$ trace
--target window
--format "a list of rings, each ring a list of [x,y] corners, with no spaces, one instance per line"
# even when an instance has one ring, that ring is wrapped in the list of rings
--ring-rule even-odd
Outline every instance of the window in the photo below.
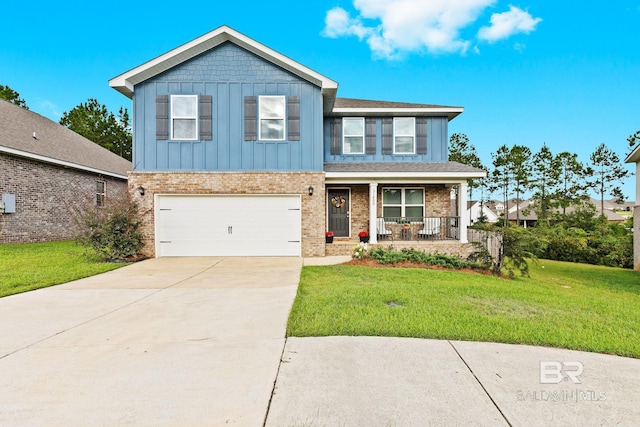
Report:
[[[394,154],[415,154],[415,118],[411,117],[403,117],[401,118],[394,118]]]
[[[285,140],[285,96],[259,96],[259,139],[264,140]]]
[[[171,139],[186,140],[197,140],[197,129],[198,99],[196,95],[171,95]]]
[[[384,188],[382,195],[382,201],[383,217],[392,217],[421,218],[424,216],[424,190],[413,188]]]
[[[106,194],[106,183],[107,182],[98,180],[97,182],[96,180],[96,205],[99,206],[103,206],[105,202]]]
[[[364,118],[343,118],[343,154],[364,154]]]

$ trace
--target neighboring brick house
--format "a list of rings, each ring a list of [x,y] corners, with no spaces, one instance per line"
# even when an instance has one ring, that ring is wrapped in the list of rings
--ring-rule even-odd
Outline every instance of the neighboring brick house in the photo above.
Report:
[[[419,247],[428,251],[468,253],[466,229],[469,222],[466,207],[466,179],[485,176],[485,171],[448,161],[448,122],[464,110],[458,107],[336,98],[338,83],[227,27],[223,26],[110,80],[111,86],[133,100],[133,170],[129,176],[129,190],[139,198],[142,213],[146,211],[143,228],[147,256],[207,255],[212,256],[247,255],[321,256],[350,253],[360,231],[370,231],[370,242]],[[459,187],[455,213],[450,211],[452,187]],[[335,233],[334,244],[325,243],[325,231]]]
[[[640,144],[638,144],[633,151],[629,154],[625,160],[626,163],[636,163],[636,190],[635,205],[633,209],[634,215],[633,229],[634,241],[634,270],[640,271]]]
[[[0,195],[2,203],[0,212],[0,244],[57,241],[71,238],[71,205],[79,203],[86,203],[87,197],[99,203],[108,203],[109,197],[119,191],[127,191],[127,174],[131,169],[131,163],[70,130],[38,114],[0,99]]]

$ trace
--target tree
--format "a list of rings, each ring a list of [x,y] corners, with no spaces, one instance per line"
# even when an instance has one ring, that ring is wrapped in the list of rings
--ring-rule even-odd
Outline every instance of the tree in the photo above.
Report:
[[[487,170],[477,153],[476,148],[469,142],[469,138],[464,133],[455,133],[450,136],[449,153],[448,160],[452,162],[456,162],[481,169]],[[472,195],[475,188],[484,189],[482,188],[486,185],[484,177],[479,179],[469,179],[468,182],[469,201],[473,200]]]
[[[505,206],[504,217],[504,224],[506,227],[508,220],[508,199],[510,194],[514,191],[519,204],[521,195],[527,190],[529,185],[529,176],[531,172],[531,151],[527,146],[514,145],[510,150],[506,145],[502,145],[495,154],[492,154],[494,169],[491,176],[491,190],[501,190],[503,197]],[[519,224],[519,205],[517,207],[517,220]]]
[[[0,85],[0,99],[3,99],[9,102],[19,106],[28,110],[29,109],[24,99],[21,99],[19,93],[14,90],[8,86]]]
[[[615,198],[623,197],[620,185],[630,173],[620,165],[620,160],[616,153],[608,148],[602,142],[590,156],[592,166],[588,169],[589,175],[594,178],[589,183],[590,189],[591,187],[596,194],[600,195],[601,207],[600,214],[604,215],[604,197],[608,194]]]
[[[514,190],[516,194],[517,203],[516,208],[516,217],[517,223],[519,226],[521,194],[525,192],[529,187],[530,183],[531,165],[531,151],[527,146],[514,145],[510,151],[508,159],[513,172],[514,182],[515,186]]]
[[[577,154],[565,151],[558,154],[556,157],[560,171],[558,179],[560,187],[558,204],[562,209],[562,213],[563,219],[566,218],[566,209],[570,206],[577,205],[583,200],[588,198],[587,189],[587,185],[585,185],[584,180],[586,174],[583,164],[577,160]]]
[[[535,201],[534,205],[534,209],[537,215],[538,223],[548,225],[552,208],[558,203],[558,185],[561,172],[559,158],[553,155],[545,142],[540,151],[533,156],[532,175],[533,179],[530,182],[530,186],[533,191],[532,199]]]
[[[631,154],[638,142],[640,142],[640,130],[629,136],[627,139],[629,145],[628,150],[629,148],[627,155]]]
[[[500,146],[497,151],[498,152],[492,154],[492,162],[494,169],[490,177],[491,178],[490,191],[500,190],[503,196],[504,210],[503,225],[506,227],[508,223],[508,197],[510,193],[513,179],[509,161],[510,149],[505,145]]]
[[[95,99],[90,99],[85,103],[81,103],[68,112],[65,112],[60,120],[60,124],[65,126],[77,133],[107,149],[131,161],[132,138],[131,126],[128,109],[120,107],[117,118],[113,113],[109,112],[106,106],[101,104]]]

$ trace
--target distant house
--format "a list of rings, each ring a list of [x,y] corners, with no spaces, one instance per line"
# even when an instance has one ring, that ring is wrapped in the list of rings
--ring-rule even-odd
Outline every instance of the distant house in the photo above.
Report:
[[[483,216],[484,218],[484,222],[491,223],[495,223],[498,221],[499,215],[486,203],[479,201],[469,201],[467,205],[468,214],[470,219],[470,224],[475,224],[479,222]]]
[[[626,163],[636,163],[636,190],[635,205],[633,209],[634,215],[634,268],[636,271],[640,271],[640,146],[638,144],[625,160]]]
[[[69,206],[76,203],[84,203],[88,196],[98,204],[108,203],[109,197],[118,191],[127,189],[127,172],[131,169],[131,163],[70,130],[38,114],[0,99],[0,223],[0,244],[56,241],[70,238],[71,218]]]
[[[507,220],[512,224],[521,226],[525,228],[534,227],[538,220],[538,216],[534,206],[535,200],[523,200],[519,201],[516,198],[508,200]],[[618,208],[622,211],[626,205],[618,205],[613,201],[605,201],[603,214],[609,223],[622,223],[627,219],[616,213],[614,209]],[[486,203],[485,208],[496,215],[497,218],[501,217],[505,210],[505,206],[503,202],[497,201],[490,201]],[[600,216],[600,201],[595,199],[591,199],[584,204],[591,204],[596,210],[595,215]],[[566,213],[570,213],[575,212],[576,208],[574,205],[566,209]],[[561,211],[558,207],[555,211],[559,212]],[[473,217],[473,212],[469,212]]]

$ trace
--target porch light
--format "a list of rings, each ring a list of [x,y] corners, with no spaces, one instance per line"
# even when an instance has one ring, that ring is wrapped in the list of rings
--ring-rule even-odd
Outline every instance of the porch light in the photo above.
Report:
[[[308,192],[309,196],[312,196],[313,194],[314,189],[313,186],[309,186],[308,188]]]
[[[144,187],[140,186],[137,189],[137,190],[141,196],[144,196],[145,192],[145,191]]]

